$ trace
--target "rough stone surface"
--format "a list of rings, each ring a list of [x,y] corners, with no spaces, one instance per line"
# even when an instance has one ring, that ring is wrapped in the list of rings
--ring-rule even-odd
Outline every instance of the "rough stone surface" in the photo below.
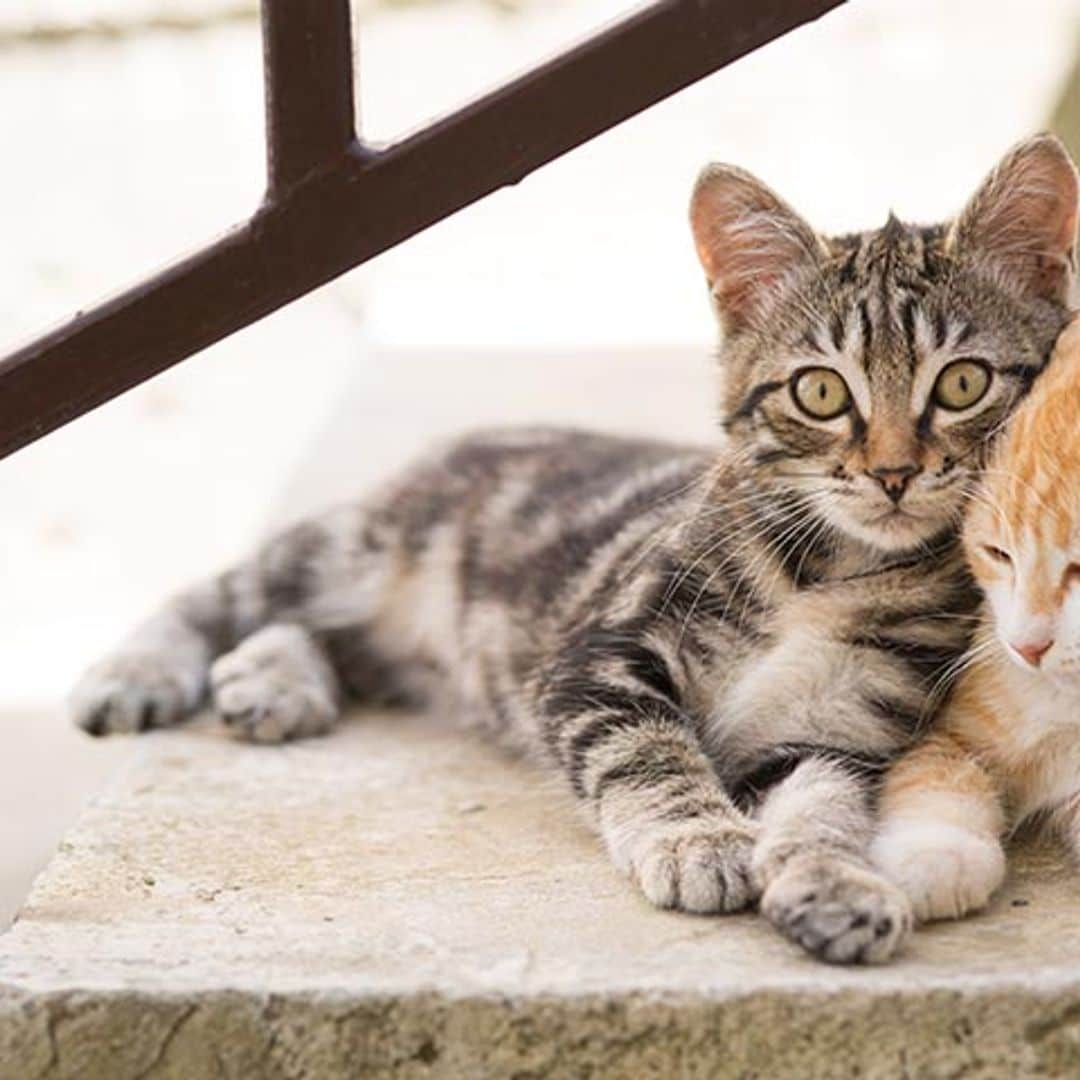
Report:
[[[331,738],[279,749],[234,745],[206,724],[147,738],[129,772],[88,810],[39,881],[13,930],[0,940],[0,1079],[250,1078],[589,1076],[774,1077],[1074,1076],[1080,1073],[1080,889],[1062,860],[1048,851],[1026,851],[990,914],[923,931],[892,967],[852,970],[825,968],[782,941],[754,916],[703,918],[653,911],[612,869],[564,794],[530,768],[432,720],[361,713]]]

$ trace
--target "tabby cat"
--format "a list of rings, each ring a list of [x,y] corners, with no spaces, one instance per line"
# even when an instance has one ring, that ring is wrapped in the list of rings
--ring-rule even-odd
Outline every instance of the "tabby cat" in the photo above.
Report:
[[[883,822],[873,850],[879,865],[905,890],[919,919],[958,917],[985,905],[1005,876],[1001,836],[1026,819],[1039,818],[1059,833],[1073,852],[1080,855],[1080,560],[1080,320],[1063,333],[1049,367],[1014,418],[995,453],[966,519],[965,542],[969,563],[986,597],[967,666],[934,734],[898,762],[889,773],[882,794]]]
[[[1010,151],[954,223],[924,229],[891,218],[880,231],[823,238],[763,184],[739,168],[712,165],[700,177],[691,202],[692,231],[721,326],[723,447],[708,449],[558,430],[507,430],[467,437],[421,461],[376,495],[280,534],[246,563],[176,598],[84,677],[73,697],[76,720],[92,734],[171,726],[196,710],[206,695],[239,737],[269,742],[327,732],[337,721],[343,697],[439,700],[559,771],[589,812],[612,858],[657,906],[701,913],[735,911],[755,902],[784,934],[829,961],[878,961],[890,956],[912,922],[908,901],[869,864],[873,783],[886,763],[909,746],[932,714],[941,673],[966,649],[967,623],[942,616],[973,611],[977,601],[955,534],[968,485],[977,477],[985,443],[1042,367],[1063,324],[1077,201],[1076,172],[1060,144],[1044,135]]]

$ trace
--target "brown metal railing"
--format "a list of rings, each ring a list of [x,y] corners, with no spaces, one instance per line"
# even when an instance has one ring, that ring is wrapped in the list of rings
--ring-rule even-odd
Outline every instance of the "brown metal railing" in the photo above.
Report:
[[[206,248],[67,322],[0,361],[0,458],[12,452],[501,187],[518,182],[533,170],[778,36],[839,6],[845,0],[659,0],[482,98],[384,150],[365,145],[354,133],[349,0],[262,0],[267,118],[268,180],[266,196],[253,216]]]

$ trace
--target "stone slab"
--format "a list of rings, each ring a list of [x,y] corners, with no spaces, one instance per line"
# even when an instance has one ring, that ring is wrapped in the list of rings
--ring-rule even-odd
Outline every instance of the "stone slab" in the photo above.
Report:
[[[89,808],[36,885],[13,930],[0,939],[0,1079],[243,1078],[586,1076],[777,1077],[1075,1076],[1080,1072],[1080,883],[1055,852],[1023,852],[1004,893],[986,916],[922,931],[894,965],[875,969],[830,969],[801,954],[753,916],[703,918],[652,911],[615,872],[560,787],[534,769],[432,719],[363,712],[330,738],[278,749],[233,745],[207,723],[144,739],[128,772]]]

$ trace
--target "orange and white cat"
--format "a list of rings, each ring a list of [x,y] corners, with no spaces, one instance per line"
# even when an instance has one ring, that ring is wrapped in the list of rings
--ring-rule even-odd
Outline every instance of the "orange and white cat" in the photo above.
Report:
[[[1080,322],[1078,318],[1061,335],[1049,364],[1010,423],[967,513],[964,538],[969,565],[986,596],[966,668],[932,735],[893,766],[885,781],[874,855],[878,867],[907,893],[919,920],[955,918],[984,906],[1005,877],[1002,838],[1027,819],[1043,819],[1080,857]]]

